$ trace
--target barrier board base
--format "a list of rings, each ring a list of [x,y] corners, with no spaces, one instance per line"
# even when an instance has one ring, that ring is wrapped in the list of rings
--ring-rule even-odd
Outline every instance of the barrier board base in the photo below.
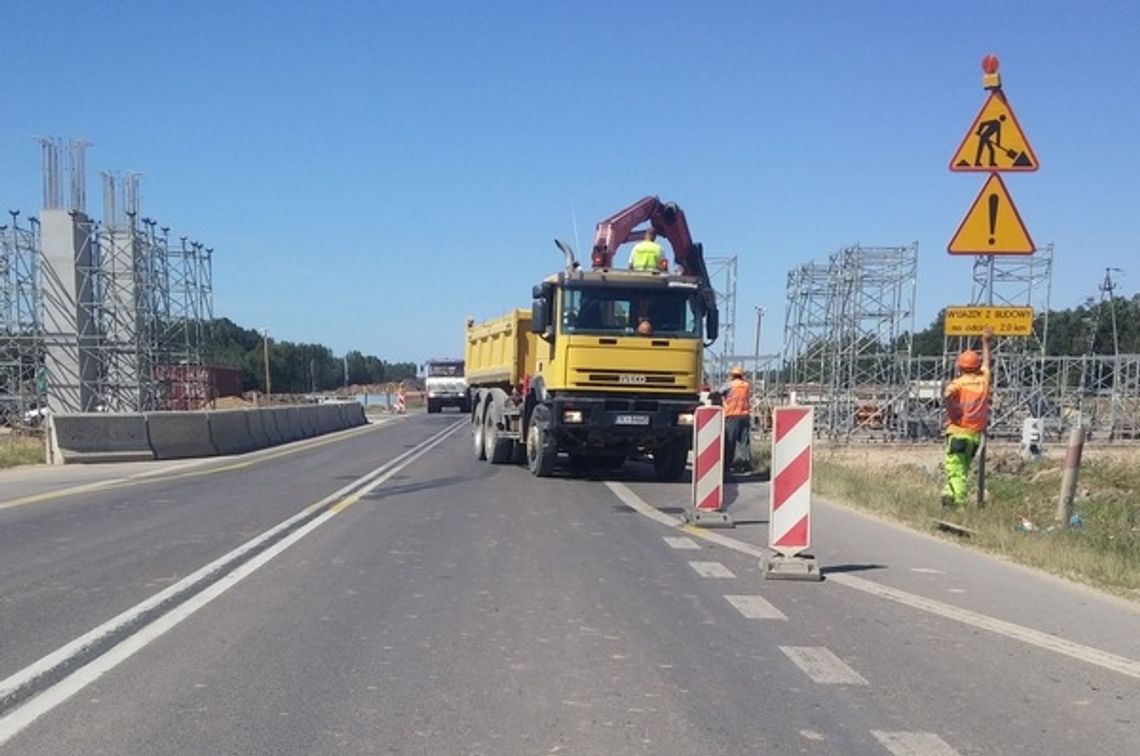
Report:
[[[821,581],[822,577],[817,560],[812,556],[803,554],[790,557],[777,554],[762,560],[760,566],[766,579],[814,581]]]
[[[941,518],[933,517],[931,519],[935,526],[940,530],[952,532],[959,535],[968,536],[977,535],[977,531],[955,522]]]
[[[731,517],[725,512],[717,510],[710,510],[694,509],[685,513],[685,521],[689,524],[698,527],[713,529],[731,529],[735,528],[735,524]]]

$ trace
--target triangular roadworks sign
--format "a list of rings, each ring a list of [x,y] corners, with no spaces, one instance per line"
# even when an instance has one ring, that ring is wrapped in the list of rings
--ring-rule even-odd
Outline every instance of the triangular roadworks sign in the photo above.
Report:
[[[975,255],[1026,255],[1033,254],[1035,247],[1023,222],[999,174],[991,174],[983,188],[966,215],[948,246],[948,252],[952,254]]]
[[[1007,100],[1001,90],[996,90],[991,93],[976,117],[950,163],[950,170],[956,172],[1023,172],[1036,171],[1039,167],[1038,161]]]

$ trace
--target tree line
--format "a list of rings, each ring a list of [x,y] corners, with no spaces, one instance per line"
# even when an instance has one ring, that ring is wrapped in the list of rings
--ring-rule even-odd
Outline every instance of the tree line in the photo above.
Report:
[[[1050,356],[1073,355],[1086,355],[1140,354],[1140,293],[1130,297],[1115,297],[1110,301],[1088,300],[1078,307],[1048,312],[1047,330],[1044,315],[1035,315],[1035,333],[1046,332],[1045,351]],[[923,356],[942,355],[945,310],[941,310],[927,329],[914,333],[913,354]]]
[[[321,344],[297,343],[269,338],[268,342],[270,387],[273,393],[307,393],[333,390],[345,386],[347,366],[347,384],[379,384],[415,378],[417,365],[409,362],[390,363],[377,357],[354,350],[338,358],[329,347]],[[238,368],[243,370],[243,389],[266,392],[263,336],[256,330],[244,328],[224,317],[207,322],[203,343],[203,357],[206,364]]]

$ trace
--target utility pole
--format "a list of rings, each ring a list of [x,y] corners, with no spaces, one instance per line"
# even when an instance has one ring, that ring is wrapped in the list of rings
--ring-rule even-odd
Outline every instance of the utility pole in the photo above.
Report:
[[[263,354],[264,364],[265,386],[265,392],[267,399],[271,394],[270,369],[268,331],[267,327],[260,330],[263,340]]]
[[[762,320],[766,310],[763,306],[755,306],[756,316],[755,342],[754,349],[754,367],[752,379],[753,386],[756,386],[760,369]]]

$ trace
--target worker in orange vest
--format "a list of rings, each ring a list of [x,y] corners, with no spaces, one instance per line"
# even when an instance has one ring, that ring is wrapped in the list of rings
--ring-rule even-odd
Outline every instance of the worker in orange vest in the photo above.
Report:
[[[730,381],[720,389],[725,417],[725,459],[726,471],[750,472],[752,468],[752,459],[750,441],[751,403],[750,384],[745,380],[743,367],[735,364],[730,371]]]
[[[969,470],[971,463],[978,450],[989,419],[991,396],[990,365],[990,341],[993,330],[988,327],[983,332],[981,357],[972,349],[964,350],[957,358],[958,376],[947,385],[943,395],[946,418],[946,442],[944,462],[946,482],[940,502],[944,508],[962,508],[966,505]]]

